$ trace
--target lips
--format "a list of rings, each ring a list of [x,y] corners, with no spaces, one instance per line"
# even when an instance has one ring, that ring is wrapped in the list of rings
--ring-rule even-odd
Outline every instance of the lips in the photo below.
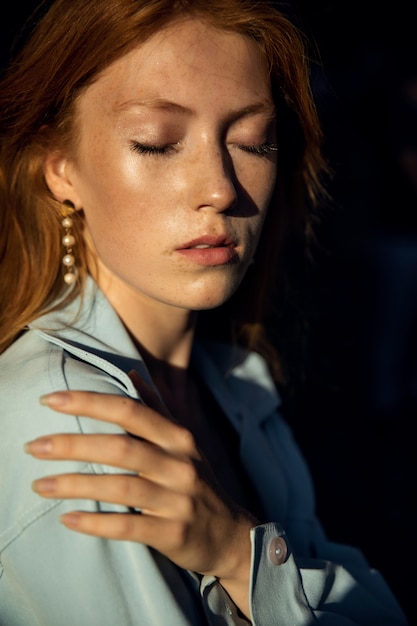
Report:
[[[223,248],[225,247],[236,248],[236,242],[229,237],[224,235],[218,236],[211,236],[207,235],[191,241],[181,246],[178,250],[193,249]]]
[[[229,264],[232,260],[237,259],[236,241],[227,236],[223,235],[221,236],[204,236],[191,241],[178,248],[177,252],[192,263],[204,266],[216,266]]]

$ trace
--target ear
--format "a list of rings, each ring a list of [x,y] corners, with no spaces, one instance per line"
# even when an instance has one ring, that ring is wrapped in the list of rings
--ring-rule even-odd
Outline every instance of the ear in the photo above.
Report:
[[[65,200],[70,200],[76,209],[82,208],[82,204],[74,185],[75,182],[74,169],[71,162],[63,152],[59,151],[54,151],[46,155],[43,168],[45,180],[50,191],[56,200],[62,203]]]

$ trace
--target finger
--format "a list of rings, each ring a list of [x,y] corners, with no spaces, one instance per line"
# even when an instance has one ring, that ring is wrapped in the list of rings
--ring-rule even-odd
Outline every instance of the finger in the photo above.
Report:
[[[218,528],[222,526],[219,518],[210,529],[205,525],[200,528],[195,528],[188,520],[172,519],[150,515],[143,515],[135,513],[92,513],[78,510],[61,516],[60,521],[68,528],[86,534],[108,539],[130,541],[141,543],[156,549],[183,568],[204,573],[214,573],[218,567],[218,558],[219,554],[223,556],[230,545],[231,541],[235,541],[238,551],[250,553],[249,531],[253,526],[252,521],[247,519],[236,521],[229,518],[219,537]]]
[[[161,448],[156,448],[153,444],[145,443],[128,435],[102,435],[80,434],[55,434],[33,440],[25,444],[24,448],[25,452],[39,459],[58,460],[72,460],[90,463],[96,463],[124,469],[139,473],[141,469],[140,460],[146,455],[145,448],[151,445],[154,458],[160,450],[160,456],[168,454]]]
[[[154,547],[163,552],[165,544],[174,543],[183,530],[183,524],[177,524],[165,518],[134,513],[108,513],[104,514],[75,511],[61,516],[60,521],[68,528],[86,534],[116,540],[133,541]]]
[[[92,435],[56,434],[34,440],[25,445],[25,452],[37,458],[49,460],[69,460],[101,464],[135,472],[158,484],[170,487],[177,485],[184,485],[184,489],[195,482],[193,467],[184,455],[176,455],[143,439],[135,439],[127,435]]]
[[[175,517],[179,519],[187,519],[190,514],[189,498],[182,494],[175,493],[138,476],[121,474],[113,475],[64,474],[41,478],[33,481],[32,488],[37,494],[45,498],[62,499],[81,499],[92,500],[120,505],[137,509],[144,514],[148,514],[160,517],[172,517],[175,510]]]
[[[124,396],[83,391],[66,391],[49,394],[41,397],[40,402],[54,410],[68,414],[79,415],[88,417],[117,425],[133,435],[150,441],[168,450],[176,450],[184,454],[195,454],[196,448],[192,435],[185,428],[173,423],[170,419],[138,401]]]

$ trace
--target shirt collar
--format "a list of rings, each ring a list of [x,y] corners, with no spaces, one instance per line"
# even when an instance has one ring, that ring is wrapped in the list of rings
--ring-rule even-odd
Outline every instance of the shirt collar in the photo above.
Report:
[[[61,345],[81,359],[101,367],[116,377],[119,371],[127,388],[136,396],[127,375],[131,369],[136,368],[147,382],[152,383],[145,364],[137,348],[120,318],[107,299],[90,276],[88,277],[84,294],[65,307],[48,313],[31,323],[29,327],[42,335],[51,342]],[[241,421],[260,422],[265,418],[281,403],[274,383],[263,359],[255,353],[246,351],[234,345],[213,341],[196,341],[193,348],[192,363],[236,428],[241,429]]]

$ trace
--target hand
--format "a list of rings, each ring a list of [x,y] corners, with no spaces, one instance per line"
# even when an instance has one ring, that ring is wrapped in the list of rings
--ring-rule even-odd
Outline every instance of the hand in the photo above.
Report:
[[[132,378],[137,386],[141,396],[152,408],[138,401],[121,396],[80,391],[61,392],[44,397],[42,401],[56,411],[69,414],[85,416],[119,425],[126,431],[126,435],[55,434],[30,442],[26,447],[27,452],[38,458],[54,460],[71,460],[105,464],[127,470],[136,474],[87,475],[83,474],[67,474],[52,476],[34,482],[33,488],[41,497],[61,499],[88,499],[114,503],[140,509],[141,513],[93,513],[79,511],[63,515],[61,520],[68,528],[84,533],[110,539],[135,541],[153,547],[181,567],[203,574],[211,574],[221,579],[226,589],[230,581],[230,593],[233,597],[235,587],[245,591],[246,602],[249,585],[250,549],[249,531],[257,521],[226,497],[217,484],[190,431],[174,422],[155,394],[138,375],[134,374]],[[247,606],[241,607],[247,613]]]

